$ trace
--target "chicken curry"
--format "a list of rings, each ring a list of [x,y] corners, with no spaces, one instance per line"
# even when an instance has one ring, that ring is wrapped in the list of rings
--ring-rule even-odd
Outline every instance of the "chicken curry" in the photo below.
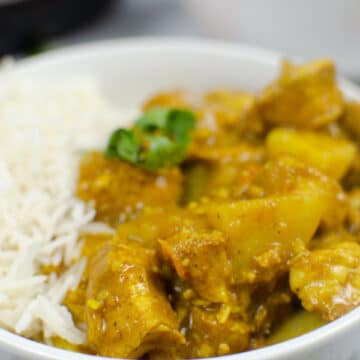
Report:
[[[273,344],[304,333],[342,316],[360,303],[360,158],[357,142],[360,138],[360,103],[346,100],[337,86],[334,64],[326,59],[299,66],[285,63],[280,76],[257,96],[241,91],[217,90],[198,97],[179,90],[157,94],[145,103],[142,115],[131,129],[117,129],[111,136],[106,150],[86,153],[81,160],[77,191],[78,196],[96,208],[96,221],[108,224],[108,231],[83,234],[83,255],[88,258],[88,265],[78,288],[68,293],[65,302],[77,324],[87,330],[87,347],[72,349],[111,357],[137,359],[177,359],[210,357],[240,352]],[[58,340],[58,346],[72,347],[62,343]]]

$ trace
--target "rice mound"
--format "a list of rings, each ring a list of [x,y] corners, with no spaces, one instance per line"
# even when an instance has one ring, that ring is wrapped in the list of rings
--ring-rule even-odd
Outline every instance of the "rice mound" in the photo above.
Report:
[[[86,78],[68,79],[50,83],[16,78],[12,71],[3,72],[0,88],[0,290],[0,326],[23,336],[35,337],[41,334],[46,342],[51,343],[51,337],[58,336],[74,344],[85,343],[85,332],[75,326],[70,313],[62,303],[67,291],[77,287],[86,264],[86,259],[78,259],[81,254],[80,232],[94,219],[95,210],[75,197],[78,162],[82,151],[103,146],[110,132],[119,125],[120,121],[129,119],[132,111],[120,111],[108,104],[100,93],[95,82]],[[64,265],[67,270],[59,276],[54,272],[46,276],[40,272],[43,267]]]

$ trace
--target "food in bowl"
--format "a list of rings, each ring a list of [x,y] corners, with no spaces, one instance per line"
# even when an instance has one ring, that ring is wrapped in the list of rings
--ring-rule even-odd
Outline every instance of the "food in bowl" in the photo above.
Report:
[[[357,146],[359,134],[360,103],[346,101],[336,84],[334,64],[327,60],[297,66],[285,62],[280,77],[258,95],[232,90],[215,90],[199,96],[179,90],[157,94],[146,102],[141,113],[128,128],[118,127],[120,119],[132,117],[109,106],[93,86],[79,82],[74,88],[62,85],[36,95],[33,88],[10,89],[1,101],[1,173],[4,200],[2,204],[3,239],[0,322],[3,327],[22,335],[66,349],[119,358],[181,359],[217,356],[258,348],[294,337],[342,316],[360,303],[360,227],[359,156]],[[44,94],[48,99],[44,108]]]

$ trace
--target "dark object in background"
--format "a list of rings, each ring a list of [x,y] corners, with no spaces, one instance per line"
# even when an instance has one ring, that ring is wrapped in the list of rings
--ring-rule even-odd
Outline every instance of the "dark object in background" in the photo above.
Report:
[[[0,0],[0,55],[18,53],[30,53],[35,52],[45,43],[52,38],[82,26],[93,19],[109,7],[113,0]]]

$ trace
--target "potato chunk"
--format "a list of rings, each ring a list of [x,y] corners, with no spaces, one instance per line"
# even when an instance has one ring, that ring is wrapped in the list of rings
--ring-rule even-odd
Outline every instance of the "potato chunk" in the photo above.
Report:
[[[85,201],[94,201],[98,220],[106,222],[112,225],[116,225],[126,220],[135,216],[139,213],[143,206],[157,206],[170,207],[175,205],[181,196],[182,176],[178,168],[167,169],[154,173],[148,172],[144,170],[133,166],[121,160],[112,160],[106,159],[104,155],[100,153],[90,153],[84,157],[81,163],[77,193],[80,198]]]
[[[347,201],[337,182],[289,157],[281,157],[267,163],[262,174],[258,175],[257,182],[263,190],[259,198],[251,198],[247,200],[228,202],[212,202],[198,206],[192,210],[201,214],[208,220],[211,227],[224,233],[227,240],[227,252],[233,266],[235,283],[268,282],[288,270],[288,262],[299,247],[307,245],[320,223],[326,228],[333,228],[339,226],[343,221],[347,211]]]
[[[260,99],[260,111],[266,122],[272,125],[293,125],[299,128],[313,129],[334,121],[342,114],[344,106],[341,91],[336,87],[335,70],[334,64],[328,60],[318,60],[298,67],[285,62],[281,75],[274,83],[269,85],[263,92]]]
[[[307,131],[293,131],[279,128],[271,131],[266,140],[266,146],[269,157],[272,158],[280,154],[290,155],[304,162],[304,163],[316,168],[333,178],[340,180],[349,168],[356,155],[356,146],[349,141],[342,139],[336,139],[327,135],[314,133]]]
[[[323,228],[330,229],[339,227],[345,219],[348,209],[348,200],[346,195],[337,181],[326,176],[321,172],[298,161],[292,157],[284,156],[280,156],[264,165],[264,178],[263,182],[266,196],[281,195],[285,195],[295,192],[301,196],[302,193],[311,194],[317,194],[321,199],[321,203],[323,208],[321,218],[321,224]]]
[[[289,260],[297,250],[307,245],[320,224],[327,228],[333,228],[339,226],[344,219],[347,209],[347,205],[340,187],[335,180],[329,178],[313,169],[309,168],[289,157],[281,157],[267,163],[262,174],[257,181],[262,186],[264,191],[262,197],[230,202],[212,202],[198,206],[192,210],[202,214],[211,227],[224,233],[227,243],[227,251],[233,267],[235,283],[269,282],[288,270]]]
[[[166,351],[183,343],[184,339],[178,330],[179,326],[176,316],[171,307],[162,288],[157,271],[158,265],[153,251],[147,250],[133,243],[129,245],[104,246],[92,260],[89,267],[89,281],[87,293],[88,342],[97,354],[110,357],[129,358],[139,358],[149,351],[156,350]]]
[[[224,233],[227,239],[227,251],[233,267],[233,275],[236,283],[250,283],[268,281],[272,280],[279,274],[287,271],[289,259],[299,243],[307,244],[314,233],[319,223],[322,211],[321,199],[315,194],[295,194],[287,196],[277,196],[261,199],[246,200],[230,203],[208,205],[205,211],[211,225]]]
[[[333,320],[344,314],[360,304],[360,245],[354,242],[343,242],[335,245],[327,249],[322,249],[300,254],[292,260],[290,272],[290,285],[292,290],[297,294],[301,301],[304,308],[309,311],[319,312],[325,320]]]
[[[170,260],[180,278],[187,281],[197,292],[201,297],[211,302],[227,302],[229,299],[228,290],[230,270],[229,264],[226,253],[226,243],[222,234],[218,231],[204,232],[196,232],[185,230],[165,240],[160,240],[162,250],[165,257]]]

